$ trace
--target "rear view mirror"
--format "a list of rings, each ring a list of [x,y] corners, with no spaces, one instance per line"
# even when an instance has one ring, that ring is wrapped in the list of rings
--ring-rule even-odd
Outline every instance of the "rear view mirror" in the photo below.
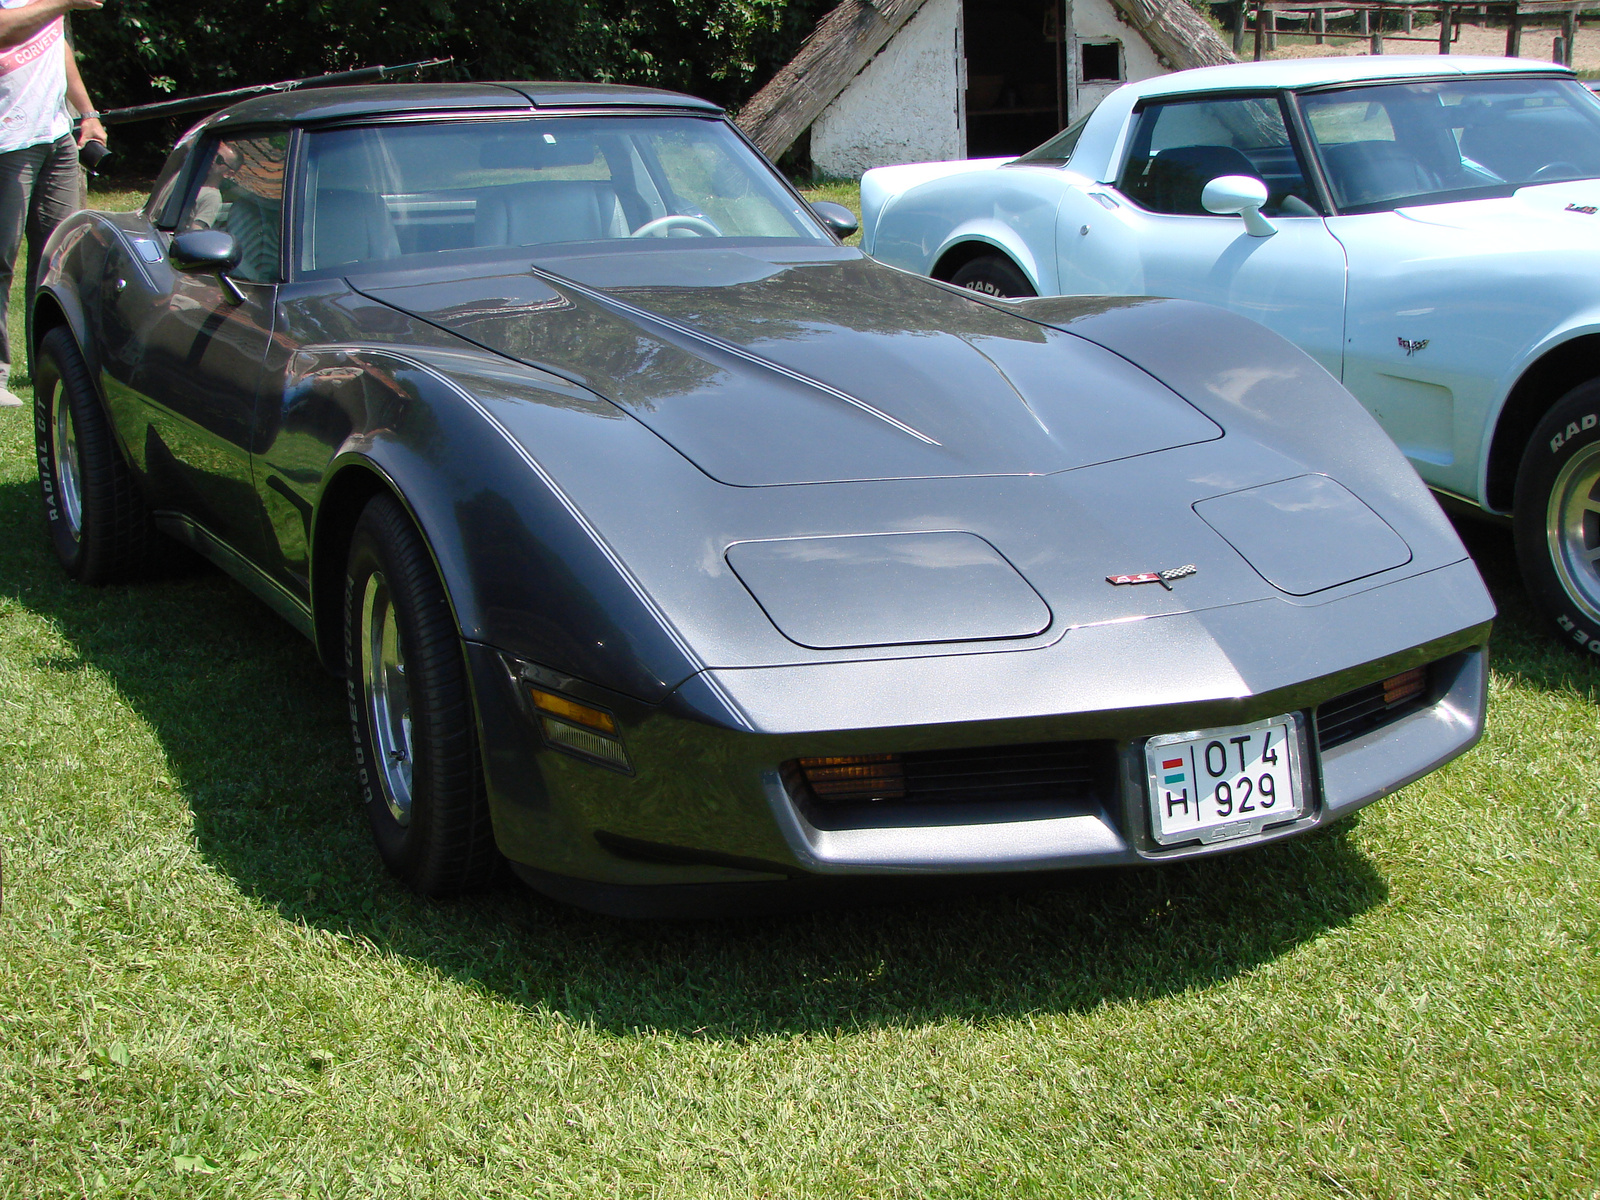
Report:
[[[1205,185],[1201,198],[1202,205],[1207,211],[1220,215],[1239,214],[1244,220],[1247,232],[1253,237],[1270,237],[1278,231],[1259,211],[1268,201],[1269,194],[1265,184],[1259,179],[1241,175],[1225,175],[1213,179]]]
[[[859,222],[852,212],[841,204],[825,201],[816,201],[809,206],[822,224],[842,240],[857,232],[859,228]]]
[[[590,137],[535,131],[497,138],[482,144],[479,151],[479,165],[484,168],[526,168],[545,169],[558,167],[587,165],[594,162],[598,151],[597,143]]]

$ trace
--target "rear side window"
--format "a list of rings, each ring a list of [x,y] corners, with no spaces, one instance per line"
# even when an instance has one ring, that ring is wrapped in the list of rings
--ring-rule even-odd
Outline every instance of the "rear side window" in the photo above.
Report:
[[[1152,212],[1187,215],[1209,215],[1200,203],[1204,186],[1218,176],[1241,175],[1262,180],[1270,196],[1264,210],[1268,215],[1305,216],[1318,214],[1316,195],[1306,181],[1301,160],[1289,134],[1281,104],[1274,96],[1219,100],[1187,101],[1150,105],[1141,112],[1119,188],[1131,199]]]

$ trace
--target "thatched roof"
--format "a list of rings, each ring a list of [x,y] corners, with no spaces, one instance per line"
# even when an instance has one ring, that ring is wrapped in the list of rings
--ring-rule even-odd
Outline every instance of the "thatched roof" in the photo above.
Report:
[[[770,158],[777,159],[807,129],[923,5],[927,0],[845,0],[824,16],[793,58],[744,106],[737,118],[740,126]],[[1185,0],[1110,0],[1130,25],[1143,35],[1164,62],[1177,69],[1237,61],[1226,42]]]

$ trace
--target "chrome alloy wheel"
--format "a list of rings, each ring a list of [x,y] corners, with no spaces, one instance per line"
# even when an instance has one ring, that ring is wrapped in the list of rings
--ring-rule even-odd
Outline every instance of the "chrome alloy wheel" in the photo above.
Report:
[[[1582,448],[1562,468],[1551,489],[1546,519],[1549,554],[1565,591],[1590,620],[1600,621],[1600,442]]]
[[[54,391],[51,427],[52,444],[58,499],[67,528],[74,541],[81,537],[83,507],[82,482],[75,423],[65,389],[58,383]]]
[[[367,579],[361,605],[360,644],[363,651],[367,704],[373,747],[389,811],[401,828],[410,825],[413,771],[411,701],[395,612],[384,575],[374,570]]]

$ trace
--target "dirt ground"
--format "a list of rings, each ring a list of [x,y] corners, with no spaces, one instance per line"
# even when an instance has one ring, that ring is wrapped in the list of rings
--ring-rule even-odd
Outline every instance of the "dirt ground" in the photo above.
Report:
[[[1330,35],[1326,45],[1300,44],[1301,37],[1280,36],[1279,48],[1267,56],[1275,59],[1364,54],[1370,52],[1368,39],[1336,39]],[[1506,31],[1503,27],[1464,25],[1459,28],[1459,39],[1452,45],[1452,54],[1504,56]],[[1551,62],[1554,38],[1561,34],[1560,24],[1541,27],[1523,26],[1520,58]],[[1401,41],[1385,36],[1384,47],[1387,54],[1438,54],[1438,24],[1424,25],[1418,22],[1411,37],[1432,39],[1428,41]],[[1574,65],[1577,70],[1600,72],[1600,27],[1584,27],[1577,32]],[[1247,34],[1243,57],[1248,60],[1253,54],[1253,37]]]

